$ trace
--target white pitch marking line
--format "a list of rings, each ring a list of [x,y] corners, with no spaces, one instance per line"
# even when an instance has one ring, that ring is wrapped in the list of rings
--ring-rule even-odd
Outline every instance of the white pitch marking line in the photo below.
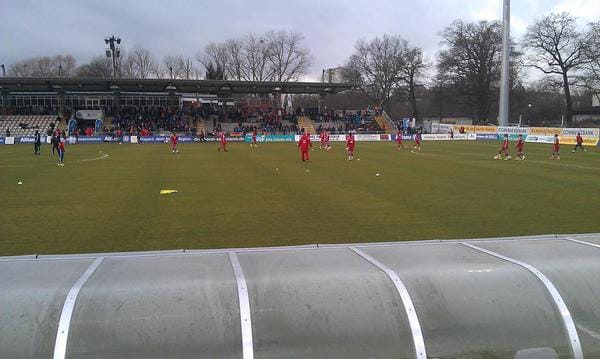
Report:
[[[78,160],[78,162],[85,162],[90,161],[101,160],[109,157],[109,155],[108,154],[104,154],[101,156],[89,159],[86,159]]]

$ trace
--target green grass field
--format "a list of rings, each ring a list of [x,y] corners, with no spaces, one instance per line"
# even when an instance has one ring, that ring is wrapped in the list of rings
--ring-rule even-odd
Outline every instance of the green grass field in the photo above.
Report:
[[[550,145],[526,145],[527,160],[523,161],[496,161],[492,159],[500,142],[425,142],[423,152],[397,151],[393,143],[364,143],[358,142],[354,161],[346,161],[343,144],[334,142],[332,151],[314,150],[309,163],[302,163],[294,143],[268,143],[252,149],[246,144],[231,144],[229,153],[217,153],[215,144],[180,144],[181,154],[172,155],[168,144],[121,145],[115,144],[67,146],[66,166],[58,168],[47,144],[42,149],[42,155],[36,158],[32,155],[33,145],[0,146],[0,255],[128,251],[185,248],[189,249],[432,239],[468,238],[559,233],[600,232],[600,153],[597,149],[571,154],[571,146],[564,146],[561,161],[549,161]],[[178,189],[178,195],[159,195],[160,189]],[[110,156],[100,160],[99,151]]]

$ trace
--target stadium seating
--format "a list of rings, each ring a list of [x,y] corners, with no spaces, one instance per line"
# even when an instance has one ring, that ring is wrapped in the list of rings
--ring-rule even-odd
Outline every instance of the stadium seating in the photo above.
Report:
[[[298,117],[298,128],[304,128],[306,132],[312,133],[312,134],[316,133],[316,128],[315,130],[314,122],[308,117]]]
[[[0,134],[5,135],[7,127],[9,128],[12,136],[32,136],[35,132],[37,128],[43,135],[47,130],[52,122],[56,120],[56,116],[40,115],[17,115],[15,116],[0,116]]]
[[[388,132],[392,130],[390,125],[387,122],[383,116],[375,116],[374,119],[379,126],[383,131]]]
[[[197,120],[196,129],[196,133],[200,134],[201,132],[205,134],[206,134],[206,129],[205,122],[203,119],[199,119]]]

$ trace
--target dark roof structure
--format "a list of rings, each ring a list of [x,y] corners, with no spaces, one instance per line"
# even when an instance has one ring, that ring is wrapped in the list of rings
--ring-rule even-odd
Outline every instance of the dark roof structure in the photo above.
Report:
[[[224,96],[231,94],[246,94],[250,93],[263,94],[281,93],[286,94],[332,94],[351,89],[352,84],[342,83],[298,82],[262,82],[218,80],[191,80],[169,79],[134,79],[112,78],[28,78],[24,77],[12,78],[0,78],[0,92],[26,92],[30,93],[41,92],[126,92],[189,93],[218,94]]]

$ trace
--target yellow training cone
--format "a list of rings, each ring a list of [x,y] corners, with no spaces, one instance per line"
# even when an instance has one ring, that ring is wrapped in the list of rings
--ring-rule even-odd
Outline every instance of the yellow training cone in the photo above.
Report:
[[[177,190],[171,189],[164,189],[160,191],[160,194],[163,195],[173,194],[178,192]]]

